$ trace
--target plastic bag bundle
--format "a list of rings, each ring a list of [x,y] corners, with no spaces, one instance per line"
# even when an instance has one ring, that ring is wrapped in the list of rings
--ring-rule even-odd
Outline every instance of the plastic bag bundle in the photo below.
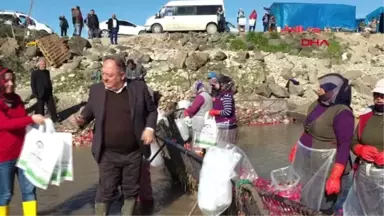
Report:
[[[44,126],[40,126],[36,129],[35,127],[27,127],[27,131],[22,151],[20,155],[16,166],[25,171],[26,178],[37,187],[43,189],[47,189],[49,184],[55,185],[59,186],[62,181],[73,181],[73,169],[72,146],[72,137],[71,133],[62,133],[56,132],[53,122],[49,119],[47,119]]]
[[[237,164],[241,160],[242,155],[236,152],[235,149],[228,149],[215,147],[211,147],[205,155],[200,175],[198,191],[198,204],[201,211],[208,216],[217,216],[224,212],[232,203],[232,186],[231,179],[236,175],[234,171]]]
[[[176,124],[179,131],[184,141],[187,141],[189,138],[190,137],[189,133],[189,129],[187,125],[186,125],[184,120],[182,119],[175,119]]]

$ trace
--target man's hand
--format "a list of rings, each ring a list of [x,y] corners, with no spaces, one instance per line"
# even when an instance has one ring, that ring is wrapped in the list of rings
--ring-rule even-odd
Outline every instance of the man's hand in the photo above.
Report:
[[[152,129],[146,128],[143,132],[141,140],[142,140],[145,145],[149,145],[153,142],[154,138],[154,130]]]

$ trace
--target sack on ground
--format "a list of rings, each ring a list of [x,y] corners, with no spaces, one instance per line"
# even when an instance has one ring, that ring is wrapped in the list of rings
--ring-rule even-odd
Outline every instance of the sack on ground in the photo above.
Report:
[[[231,179],[236,176],[235,172],[235,168],[242,156],[233,149],[229,149],[216,147],[211,147],[205,155],[200,174],[198,192],[198,205],[204,215],[213,216],[217,216],[224,212],[232,203],[232,186]]]
[[[53,172],[61,152],[63,148],[63,141],[57,138],[54,128],[53,123],[50,119],[46,119],[45,126],[39,126],[38,129],[32,126],[27,127],[27,131],[24,142],[23,148],[17,163],[17,166],[25,171],[26,178],[33,184],[37,187],[43,189],[47,189],[52,177]]]
[[[194,134],[194,146],[200,148],[209,148],[213,146],[216,146],[217,140],[218,130],[216,124],[215,118],[206,113],[205,117],[204,124],[202,131],[199,133]]]

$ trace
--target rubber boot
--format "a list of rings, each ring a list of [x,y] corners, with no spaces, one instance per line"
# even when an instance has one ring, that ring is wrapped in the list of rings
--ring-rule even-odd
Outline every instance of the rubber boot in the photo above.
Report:
[[[37,216],[37,201],[35,200],[33,201],[27,201],[22,203],[23,209],[23,215],[26,216]]]
[[[135,207],[136,199],[126,199],[125,201],[124,199],[124,203],[121,210],[121,216],[133,216],[134,211]]]
[[[106,216],[108,212],[108,204],[104,203],[96,203],[95,206],[95,216]]]
[[[8,216],[8,206],[0,206],[0,216]]]

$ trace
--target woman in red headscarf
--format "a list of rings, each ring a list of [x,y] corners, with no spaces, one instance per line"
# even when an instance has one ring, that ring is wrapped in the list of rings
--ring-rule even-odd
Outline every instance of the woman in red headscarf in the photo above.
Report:
[[[36,190],[33,184],[28,181],[24,175],[24,172],[16,167],[16,163],[22,148],[26,131],[25,127],[31,124],[44,124],[45,118],[41,115],[36,115],[28,116],[20,96],[15,93],[15,75],[9,68],[0,68],[0,151],[0,216],[8,216],[8,206],[12,198],[15,175],[17,176],[22,194],[23,207],[24,215],[35,216],[37,213]]]

